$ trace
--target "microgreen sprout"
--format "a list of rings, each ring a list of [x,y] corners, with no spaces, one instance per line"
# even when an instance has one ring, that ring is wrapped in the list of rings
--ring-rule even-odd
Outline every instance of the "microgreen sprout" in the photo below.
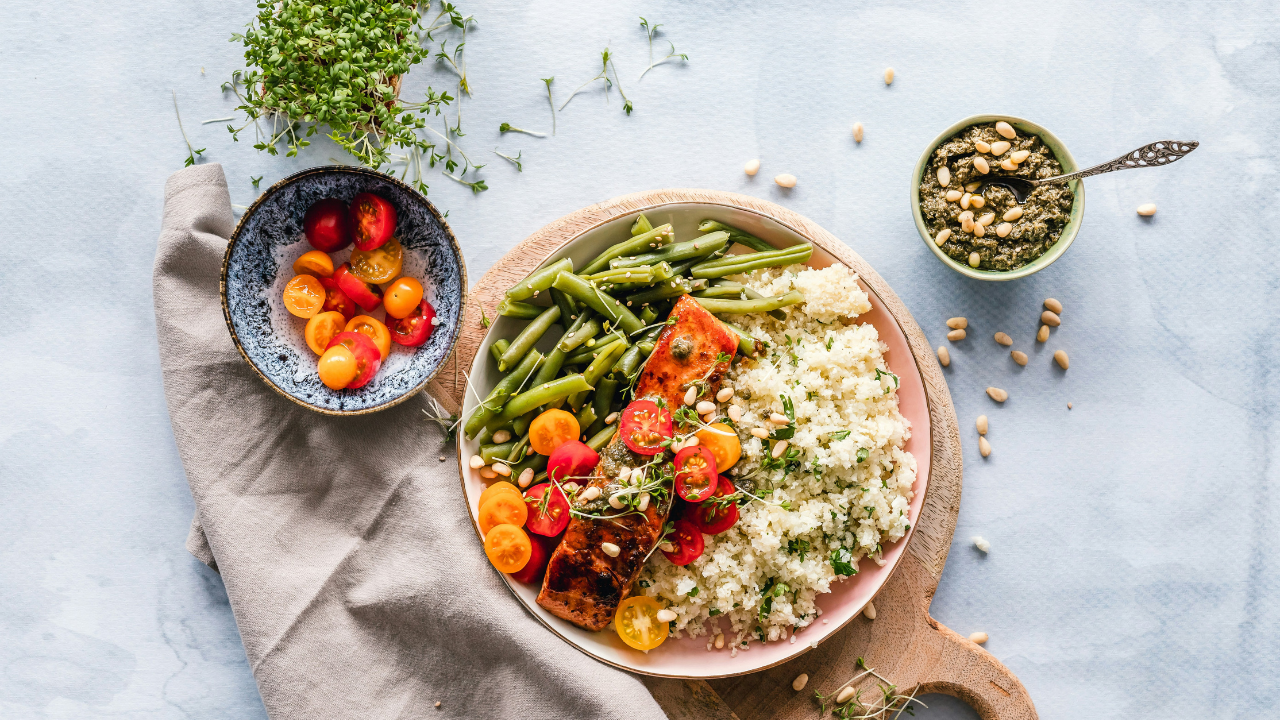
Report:
[[[609,76],[612,54],[607,47],[601,53],[602,64],[600,72],[586,82],[572,93],[560,107],[560,111],[564,110],[574,97],[588,86],[597,81],[603,81],[605,84],[605,96],[607,101],[609,89],[613,86],[613,81]],[[632,111],[628,100],[625,107],[628,114]]]
[[[481,323],[482,327],[487,328],[490,326],[491,322],[485,313],[483,307],[481,307]]]
[[[553,125],[553,135],[556,135],[556,110],[553,99],[551,86],[554,81],[554,76],[540,79],[545,83],[549,103],[551,110]]]
[[[488,189],[486,182],[482,179],[473,181],[468,181],[445,171],[444,176],[458,183],[468,187],[472,190],[473,194],[477,194]]]
[[[429,408],[423,410],[423,413],[427,415],[429,419],[437,423],[445,433],[447,442],[451,442],[456,439],[457,431],[462,419],[456,414],[448,413],[438,401],[428,395],[429,403]]]
[[[189,167],[195,165],[198,157],[201,157],[206,148],[194,149],[187,136],[183,127],[176,99],[176,92],[171,91],[176,118],[184,141],[188,148],[188,157],[184,163],[184,167]]]
[[[688,61],[688,55],[683,53],[677,53],[673,43],[669,41],[670,53],[654,62],[652,44],[655,36],[662,24],[651,24],[641,15],[641,27],[645,30],[648,42],[649,56],[650,63],[641,74],[638,79],[642,79],[650,70],[659,65],[678,59],[684,62]]]
[[[866,665],[864,659],[859,656],[856,666],[864,671],[840,686],[842,689],[851,686],[870,675],[880,681],[876,686],[880,696],[866,705],[862,699],[862,689],[856,690],[854,694],[842,704],[833,704],[832,713],[842,720],[884,720],[890,717],[894,720],[901,717],[903,712],[914,716],[912,703],[924,707],[928,706],[914,697],[920,688],[913,689],[910,695],[904,695],[898,692],[897,686]],[[815,697],[820,705],[820,716],[827,715],[827,701],[832,698],[815,690]]]
[[[518,172],[522,172],[522,164],[521,159],[522,155],[522,151],[513,157],[505,154],[496,149],[492,152],[498,156],[505,159],[515,165]]]
[[[254,177],[252,175],[250,179],[252,184],[256,188],[258,188],[260,183],[264,176],[260,176]]]
[[[217,122],[223,122],[235,120],[235,116],[230,116],[232,117],[218,118],[206,120],[201,122],[202,125],[209,124]]]
[[[514,132],[521,133],[541,138],[546,137],[545,133],[527,130],[513,126],[505,122],[500,124],[500,133]]]

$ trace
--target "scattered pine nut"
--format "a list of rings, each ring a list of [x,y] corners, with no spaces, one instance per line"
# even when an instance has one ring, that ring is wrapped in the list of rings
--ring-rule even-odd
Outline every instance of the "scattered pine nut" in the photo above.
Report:
[[[601,542],[601,550],[607,555],[611,557],[617,557],[620,553],[620,547],[614,543],[606,542]]]
[[[774,180],[777,185],[786,188],[793,188],[797,183],[797,177],[791,174],[784,173],[775,176]]]
[[[985,644],[989,639],[988,633],[979,631],[971,634],[968,639],[976,644]]]
[[[971,204],[972,194],[967,192],[962,195],[962,196],[959,202],[961,208],[967,210]]]
[[[984,207],[985,203],[985,199],[980,195],[973,195],[970,199],[970,206],[976,208],[980,208]]]
[[[950,184],[951,174],[947,166],[943,166],[938,169],[936,174],[940,186],[946,187]]]
[[[962,316],[960,316],[951,318],[946,321],[947,326],[952,329],[965,329],[968,325],[967,318]]]
[[[1038,330],[1036,338],[1038,342],[1042,343],[1046,342],[1049,337],[1050,333],[1049,326],[1045,325],[1041,325],[1040,329]]]
[[[975,147],[979,152],[984,153],[990,153],[993,146],[981,140],[977,140],[975,143]]]
[[[786,440],[782,440],[777,442],[776,442],[771,453],[771,457],[775,459],[782,457],[786,450],[790,442]]]
[[[853,131],[853,137],[856,143],[862,142],[864,134],[864,129],[862,123],[856,122],[853,126],[852,133]]]
[[[949,350],[944,346],[939,346],[937,350],[937,354],[940,364],[944,367],[949,367],[950,363],[950,359]]]
[[[1010,172],[1016,171],[1018,168],[1018,164],[1014,162],[1010,159],[1006,158],[1005,160],[1001,161],[1000,166],[1004,170]]]
[[[494,479],[497,477],[497,473],[490,466],[485,466],[479,469],[479,473],[482,478],[489,479]]]
[[[590,501],[599,497],[601,493],[600,487],[592,486],[584,490],[580,496],[585,501]]]
[[[984,226],[990,226],[994,222],[995,216],[994,212],[989,212],[984,214],[977,219],[978,224]]]
[[[943,245],[950,237],[952,233],[951,228],[944,228],[939,232],[935,238],[935,244],[939,246]]]
[[[848,686],[843,688],[836,697],[836,704],[842,704],[854,697],[856,691],[852,686]]]
[[[973,167],[979,172],[983,174],[988,174],[990,170],[990,167],[987,161],[981,157],[975,157],[973,160]]]
[[[1002,219],[1007,222],[1012,222],[1020,219],[1023,215],[1023,208],[1020,206],[1014,206],[1003,214]]]
[[[994,401],[1002,403],[1008,399],[1008,394],[1005,390],[995,387],[986,387],[986,392]]]
[[[802,691],[806,685],[809,679],[808,674],[802,673],[795,678],[792,683],[792,686],[795,691]]]
[[[512,435],[510,431],[505,429],[501,429],[494,433],[492,439],[495,444],[500,444],[508,442],[511,439]]]
[[[971,267],[976,268],[980,266],[981,260],[981,256],[976,251],[971,253],[969,257],[968,262]],[[982,226],[975,226],[975,229],[980,227]]]
[[[963,194],[960,190],[953,190],[948,191],[945,196],[946,200],[950,202],[958,202],[962,198]]]
[[[605,421],[605,425],[610,425],[617,421],[619,414],[618,412],[613,412],[606,416]]]
[[[986,415],[979,415],[975,424],[977,432],[981,436],[987,434],[989,427],[989,422]]]
[[[761,165],[760,159],[753,159],[746,162],[744,166],[744,171],[748,176],[752,176],[756,175]]]
[[[684,449],[685,448],[697,447],[700,443],[700,439],[695,435],[687,438],[683,445]]]
[[[756,427],[751,429],[751,434],[755,437],[761,439],[766,439],[770,433],[765,429],[760,427]]]
[[[696,387],[690,387],[687,391],[684,397],[684,403],[687,407],[695,404],[698,395]]]
[[[864,608],[862,614],[869,620],[875,621],[877,614],[874,604],[869,600],[867,604]]]
[[[1066,351],[1059,349],[1053,355],[1055,362],[1064,370],[1068,369],[1069,365],[1069,359]]]
[[[1003,238],[1008,236],[1011,232],[1013,228],[1012,224],[1007,222],[1003,222],[996,227],[997,236]]]
[[[734,390],[730,387],[725,387],[718,391],[716,395],[716,400],[719,402],[726,402],[734,396]]]
[[[963,217],[960,221],[962,231],[967,232],[972,232],[975,224],[971,217]]]
[[[985,553],[988,553],[990,549],[990,542],[980,536],[973,536],[971,539],[975,547],[979,550]]]
[[[979,447],[981,455],[985,458],[990,456],[992,449],[990,444],[984,435],[979,437]]]
[[[1012,144],[1005,140],[993,142],[990,146],[991,154],[998,156],[1003,154],[1009,150]]]
[[[484,461],[482,457],[478,455],[473,455],[469,461],[469,466],[473,469],[479,469],[485,465]]]
[[[698,414],[703,415],[712,412],[716,409],[715,403],[706,400],[698,402],[695,406],[695,410]]]
[[[741,419],[741,415],[742,411],[740,407],[736,405],[730,405],[728,412],[729,419],[735,423],[739,422]]]
[[[1003,332],[996,332],[993,339],[1000,345],[1008,346],[1012,345],[1013,342],[1010,336]]]
[[[717,633],[715,636],[714,647],[717,649],[722,649],[724,646],[724,642],[725,642],[723,633]]]
[[[668,608],[663,608],[656,613],[656,619],[661,622],[669,622],[674,621],[677,617],[676,613]]]
[[[1149,203],[1138,206],[1137,213],[1141,216],[1147,217],[1152,216],[1157,213],[1157,206],[1153,203]]]
[[[517,480],[518,484],[521,488],[527,488],[532,482],[536,474],[533,469],[531,467],[523,469]]]
[[[1028,362],[1028,356],[1022,351],[1015,350],[1011,352],[1011,357],[1015,362],[1021,366],[1026,366]]]
[[[1029,156],[1031,151],[1025,150],[1017,150],[1009,158],[1015,163],[1023,163]]]
[[[788,425],[791,421],[787,416],[776,412],[769,415],[769,421],[774,424],[779,425]]]
[[[1055,313],[1049,310],[1045,310],[1041,315],[1041,319],[1044,324],[1048,326],[1055,327],[1059,326],[1061,323],[1060,317]]]
[[[615,509],[621,509],[625,506],[618,494],[615,494],[610,496],[608,500],[608,504]]]
[[[1016,137],[1016,133],[1010,124],[1004,121],[1000,121],[996,123],[995,128],[998,134],[1007,139],[1011,140]]]
[[[1046,298],[1044,301],[1044,307],[1053,312],[1060,315],[1063,309],[1061,302],[1053,298]]]
[[[1068,402],[1067,405],[1068,409],[1071,410],[1073,406],[1071,402]]]
[[[953,342],[959,341],[965,339],[967,332],[963,329],[957,329],[948,332],[946,338]]]
[[[974,181],[964,185],[964,189],[969,192],[973,192],[977,191],[982,184],[982,181]]]
[[[651,494],[646,492],[641,494],[637,504],[637,509],[642,512],[646,511],[651,499]]]
[[[895,77],[895,73],[892,67],[886,69],[884,76],[884,80],[886,85],[891,85]]]
[[[977,237],[984,237],[986,233],[986,226],[979,222],[975,222],[972,230],[973,234]],[[971,266],[972,264],[972,255],[971,257]]]
[[[963,224],[966,220],[970,221],[973,219],[974,215],[973,211],[966,209],[957,216],[957,220]]]
[[[511,467],[501,462],[494,462],[491,467],[494,472],[505,477],[509,477],[511,473]]]

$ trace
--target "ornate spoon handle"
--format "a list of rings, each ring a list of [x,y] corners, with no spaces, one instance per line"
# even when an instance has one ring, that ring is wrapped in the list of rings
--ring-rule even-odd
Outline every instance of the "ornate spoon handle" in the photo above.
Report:
[[[1197,141],[1179,141],[1165,140],[1148,144],[1108,162],[1072,173],[1037,181],[1037,185],[1050,182],[1054,183],[1097,175],[1124,169],[1161,166],[1170,164],[1184,157],[1199,146]]]

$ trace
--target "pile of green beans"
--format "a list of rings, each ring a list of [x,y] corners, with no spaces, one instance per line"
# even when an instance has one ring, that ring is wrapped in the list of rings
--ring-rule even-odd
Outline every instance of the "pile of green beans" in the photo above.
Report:
[[[488,348],[502,377],[462,424],[466,437],[486,439],[501,430],[510,430],[512,442],[481,445],[484,462],[512,462],[513,477],[524,469],[544,470],[546,458],[526,451],[531,420],[550,407],[574,412],[586,443],[598,450],[608,443],[617,427],[604,421],[624,406],[645,362],[666,324],[662,322],[676,299],[688,293],[713,314],[767,313],[781,320],[787,316],[782,308],[804,301],[797,290],[775,297],[767,297],[726,277],[759,269],[803,263],[813,254],[808,243],[778,249],[752,234],[710,219],[698,225],[703,234],[677,243],[671,223],[654,225],[643,214],[633,219],[627,237],[575,270],[575,262],[567,256],[545,264],[508,290],[496,309],[499,316],[527,322],[514,337],[498,338]],[[725,323],[738,339],[738,352],[749,357],[763,352],[766,344],[734,324]]]

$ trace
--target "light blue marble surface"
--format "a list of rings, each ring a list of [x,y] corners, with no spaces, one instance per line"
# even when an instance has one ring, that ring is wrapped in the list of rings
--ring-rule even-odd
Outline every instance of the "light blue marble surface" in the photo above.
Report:
[[[947,316],[968,315],[971,338],[953,346],[948,379],[964,432],[966,477],[958,531],[932,613],[958,632],[987,631],[990,650],[1022,678],[1045,718],[1263,717],[1280,701],[1280,494],[1275,490],[1277,281],[1273,263],[1280,178],[1273,145],[1280,127],[1280,11],[1274,3],[682,3],[655,0],[645,3],[498,3],[469,7],[481,20],[468,45],[474,97],[465,103],[466,148],[493,161],[482,172],[492,190],[478,196],[440,176],[430,179],[432,199],[449,212],[474,281],[516,241],[564,213],[618,194],[664,186],[733,190],[773,200],[812,218],[846,241],[892,284],[935,344],[943,344]],[[182,549],[193,507],[171,436],[160,380],[150,290],[163,182],[185,157],[169,94],[176,91],[192,141],[226,169],[234,202],[247,205],[256,195],[249,176],[265,175],[264,185],[339,153],[318,143],[297,159],[269,158],[203,120],[233,114],[218,85],[242,62],[239,47],[226,41],[254,12],[250,2],[86,3],[70,8],[21,0],[0,4],[0,126],[6,128],[0,198],[7,260],[0,265],[4,348],[0,361],[0,716],[7,718],[250,718],[264,715],[219,578]],[[997,285],[965,280],[940,265],[916,235],[907,203],[907,174],[929,138],[962,116],[986,111],[1021,115],[1051,128],[1086,165],[1156,139],[1197,139],[1202,148],[1172,169],[1133,171],[1089,180],[1087,219],[1074,246],[1055,266],[1027,280]],[[558,98],[592,75],[605,44],[613,48],[635,115],[594,89],[561,113],[557,137],[498,136],[500,121],[545,130],[550,120],[540,77],[555,75]],[[691,59],[687,66],[663,66],[636,82],[647,57],[637,15],[652,18]],[[1040,301],[1048,295],[1065,303],[1064,323],[1046,347],[1032,343]],[[997,329],[1010,333],[1032,362],[1020,370],[990,338]],[[979,457],[972,421],[983,412],[991,418],[992,457]],[[407,77],[406,96],[449,80],[428,66]],[[927,717],[971,717],[964,704],[941,698]],[[1005,387],[1012,398],[999,408],[981,392],[988,384]],[[488,151],[523,151],[522,175]],[[800,185],[784,192],[768,180],[779,171],[796,174]],[[1048,357],[1058,347],[1071,353],[1071,371],[1057,371]],[[754,156],[764,163],[759,177],[746,178],[740,166]],[[986,557],[968,543],[977,533],[993,543]],[[1161,206],[1150,221],[1133,213],[1145,201]],[[854,120],[867,127],[861,147],[849,137]],[[880,79],[887,65],[898,71],[891,88]]]

